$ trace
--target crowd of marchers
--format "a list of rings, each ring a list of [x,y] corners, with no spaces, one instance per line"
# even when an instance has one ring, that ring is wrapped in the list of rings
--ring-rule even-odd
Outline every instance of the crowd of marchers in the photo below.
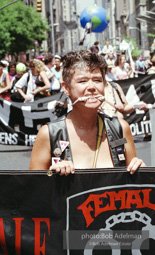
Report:
[[[51,53],[44,56],[40,56],[25,63],[17,62],[19,63],[9,62],[4,59],[0,61],[0,97],[15,102],[33,102],[34,100],[53,95],[62,91],[61,85],[62,81],[63,60],[63,56],[55,55],[54,57]],[[150,57],[144,60],[141,55],[137,61],[128,57],[127,52],[116,53],[114,47],[107,41],[102,50],[98,42],[95,42],[94,44],[87,48],[87,51],[94,53],[103,57],[103,61],[106,61],[105,74],[106,85],[105,88],[105,98],[107,99],[102,105],[99,110],[109,115],[114,115],[121,117],[134,111],[135,109],[135,105],[129,104],[126,99],[122,89],[117,83],[117,80],[124,80],[129,78],[138,77],[138,75],[142,75],[153,74],[155,71],[155,55],[150,52]],[[144,110],[148,109],[145,102],[139,102],[139,109]],[[60,105],[63,109],[64,106],[70,110],[72,107],[68,98],[68,104]]]
[[[97,41],[93,43],[95,44],[88,46],[88,50],[92,52],[96,52],[97,54],[102,55],[105,60],[106,60],[108,67],[106,77],[107,80],[121,80],[130,78],[137,77],[140,75],[148,74],[152,74],[155,73],[155,57],[154,52],[150,52],[150,53],[147,57],[143,58],[141,53],[139,57],[140,58],[137,58],[131,55],[129,57],[128,51],[122,51],[118,53],[117,53],[115,49],[111,44],[110,46],[109,41],[106,41],[106,43],[102,49],[98,41]]]
[[[50,53],[49,55],[41,58],[39,57],[31,60],[25,63],[19,62],[9,62],[4,59],[0,61],[0,96],[7,100],[15,102],[32,102],[35,100],[48,96],[50,96],[56,93],[60,92],[61,88],[60,81],[62,68],[61,59],[59,55],[54,56]]]

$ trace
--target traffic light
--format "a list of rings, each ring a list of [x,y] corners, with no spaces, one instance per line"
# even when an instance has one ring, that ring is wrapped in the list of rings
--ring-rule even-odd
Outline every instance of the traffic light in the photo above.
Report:
[[[36,11],[38,12],[42,12],[42,0],[36,0]]]

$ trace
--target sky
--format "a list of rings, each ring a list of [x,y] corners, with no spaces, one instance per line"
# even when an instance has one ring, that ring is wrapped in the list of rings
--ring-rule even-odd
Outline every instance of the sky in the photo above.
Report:
[[[83,10],[87,7],[93,4],[94,4],[95,0],[76,0],[77,2],[77,11],[79,15],[80,15]]]

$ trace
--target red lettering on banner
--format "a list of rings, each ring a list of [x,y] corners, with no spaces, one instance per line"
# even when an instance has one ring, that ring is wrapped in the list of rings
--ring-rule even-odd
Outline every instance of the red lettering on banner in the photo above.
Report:
[[[89,195],[89,196],[85,202],[76,209],[81,210],[82,210],[84,217],[86,220],[87,226],[89,226],[94,220],[90,213],[90,212],[94,211],[94,210],[89,203],[92,201],[94,201],[96,195]]]
[[[8,253],[6,243],[5,236],[4,225],[3,218],[0,218],[0,243],[2,248],[3,254],[8,255]]]
[[[24,218],[13,218],[13,219],[15,222],[15,247],[16,255],[21,255],[21,223],[23,219],[24,221]]]
[[[33,222],[34,220],[35,226],[35,236],[34,241],[35,239],[34,248],[34,255],[40,255],[40,253],[41,251],[42,255],[45,255],[45,232],[44,235],[42,247],[40,244],[40,223],[42,222],[46,222],[46,223],[48,227],[48,233],[50,236],[50,219],[48,218],[32,218]]]
[[[151,190],[152,192],[152,189],[146,189],[142,190],[144,198],[143,196],[143,208],[146,207],[144,208],[149,208],[153,210],[155,210],[155,204],[150,203],[149,200],[150,200],[149,197],[150,199],[149,194]]]
[[[134,205],[138,208],[149,208],[155,210],[155,204],[151,204],[149,201],[149,194],[152,189],[145,189],[141,190],[122,190],[117,192],[113,191],[109,192],[106,192],[102,194],[90,194],[83,204],[80,205],[77,209],[82,211],[83,214],[86,221],[86,226],[88,227],[94,220],[98,215],[106,211],[122,209],[129,209]],[[116,203],[116,201],[120,201],[121,203],[119,207],[119,209]],[[92,213],[92,212],[94,213],[94,218]]]
[[[128,194],[125,207],[122,209],[130,209],[131,207],[131,206],[135,204],[136,206],[136,208],[143,208],[143,203],[142,198],[141,198],[139,193],[144,191],[134,190],[132,192],[131,190]]]

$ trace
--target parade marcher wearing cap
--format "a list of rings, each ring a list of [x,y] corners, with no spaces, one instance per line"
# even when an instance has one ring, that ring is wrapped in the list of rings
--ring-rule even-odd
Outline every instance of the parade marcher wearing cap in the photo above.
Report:
[[[111,81],[116,80],[116,78],[113,72],[112,71],[113,68],[115,68],[115,65],[114,65],[112,60],[108,59],[107,61],[106,59],[107,65],[107,71],[105,77],[105,78],[107,81]]]
[[[9,100],[10,96],[10,92],[9,92],[11,88],[11,84],[10,79],[8,73],[4,71],[5,65],[1,60],[0,63],[0,97],[5,98],[3,99]]]
[[[55,94],[59,92],[60,92],[61,88],[60,82],[62,71],[62,66],[61,57],[59,55],[55,55],[55,64],[53,68],[51,70],[54,74],[59,83],[58,85],[53,88],[52,87],[51,94]]]
[[[11,80],[11,90],[10,99],[15,102],[24,102],[24,98],[21,95],[17,90],[16,86],[15,85],[24,74],[25,74],[26,70],[27,69],[25,64],[23,63],[18,63],[16,66],[16,73],[17,73],[15,77]],[[25,87],[22,88],[22,89],[24,92],[25,93],[27,88]]]
[[[30,170],[47,170],[49,169],[61,175],[66,175],[76,173],[76,169],[103,168],[121,166],[128,166],[127,169],[132,175],[140,166],[145,166],[144,162],[136,157],[136,152],[130,128],[128,124],[125,120],[116,118],[111,118],[103,114],[99,114],[98,110],[104,99],[105,71],[106,64],[100,55],[82,50],[79,51],[67,53],[63,58],[62,88],[67,96],[69,96],[72,102],[73,109],[67,116],[56,121],[43,126],[39,131],[33,147],[30,164]],[[116,140],[121,142],[118,151]],[[109,146],[113,141],[114,147]],[[118,155],[120,149],[122,155]]]
[[[4,68],[3,71],[7,73],[8,73],[8,69],[9,63],[7,60],[4,59],[0,61],[4,64]]]
[[[112,51],[106,55],[105,56],[105,60],[108,61],[109,61],[109,60],[113,62],[113,65],[115,65],[116,57],[116,53],[113,52],[115,51]]]

